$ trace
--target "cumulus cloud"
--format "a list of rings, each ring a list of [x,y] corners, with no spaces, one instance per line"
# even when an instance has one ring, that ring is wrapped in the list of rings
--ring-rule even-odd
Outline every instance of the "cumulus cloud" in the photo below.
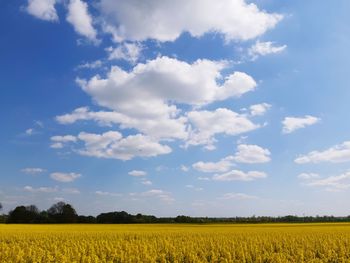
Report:
[[[271,154],[269,150],[261,147],[257,145],[253,145],[241,144],[242,145],[238,145],[236,154],[233,158],[234,161],[241,163],[251,163],[249,164],[256,163],[265,163],[270,161],[271,160],[270,156]]]
[[[243,193],[227,193],[225,194],[218,198],[218,199],[227,200],[248,200],[257,199],[257,197],[252,195],[248,195]]]
[[[213,180],[218,181],[252,181],[257,179],[266,178],[267,176],[267,174],[263,172],[255,171],[244,172],[239,170],[233,170],[226,173],[221,174],[217,174],[212,177]]]
[[[93,77],[89,81],[78,79],[78,83],[99,105],[104,106],[125,114],[137,116],[156,116],[159,114],[165,114],[176,115],[176,108],[172,105],[166,105],[168,101],[193,105],[204,105],[217,100],[223,100],[233,97],[239,97],[245,93],[255,89],[256,83],[252,77],[242,72],[235,72],[225,78],[223,84],[219,84],[217,80],[222,79],[221,72],[225,67],[225,63],[207,60],[198,60],[192,64],[172,58],[166,57],[159,57],[144,64],[141,63],[137,65],[129,72],[125,71],[117,66],[112,67],[106,79],[102,79],[98,76]],[[154,107],[148,107],[151,102]]]
[[[331,176],[324,178],[319,178],[319,176],[315,176],[307,178],[304,179],[308,180],[303,184],[310,186],[317,187],[322,187],[326,189],[328,191],[340,191],[345,190],[350,188],[350,172],[346,172],[344,173],[339,175]]]
[[[194,163],[192,166],[195,170],[200,171],[206,173],[219,173],[228,171],[234,164],[232,163],[233,157],[234,156],[229,156],[222,159],[218,162],[204,162],[202,161]]]
[[[96,37],[97,33],[92,24],[92,18],[89,13],[88,10],[88,4],[80,0],[70,0],[68,4],[68,9],[67,20],[74,28],[77,33],[83,36],[96,43],[98,43],[98,41]]]
[[[20,172],[26,173],[24,174],[36,175],[46,172],[46,170],[42,168],[24,168],[20,170],[22,171]]]
[[[34,188],[31,186],[26,186],[22,189],[24,190],[32,193],[51,193],[59,191],[57,187],[42,187]]]
[[[304,128],[307,126],[313,125],[319,122],[320,120],[321,119],[313,116],[307,115],[303,117],[287,117],[282,121],[283,127],[282,132],[286,134],[294,132],[294,131],[299,129]]]
[[[229,171],[235,164],[235,162],[242,163],[247,163],[251,164],[258,163],[265,163],[270,161],[270,151],[259,146],[253,145],[242,144],[237,146],[237,151],[234,156],[228,156],[224,158],[217,162],[206,162],[200,161],[193,164],[192,166],[195,170],[206,173],[223,173]]]
[[[267,110],[271,108],[271,105],[267,103],[260,103],[262,104],[257,104],[250,106],[250,115],[253,116],[260,116],[265,114]]]
[[[50,138],[52,142],[50,146],[51,148],[55,149],[59,149],[63,148],[66,144],[72,142],[76,142],[77,140],[78,139],[74,136],[70,135],[67,135],[63,136],[53,136]]]
[[[54,180],[65,183],[72,182],[81,177],[81,174],[75,173],[67,173],[55,172],[50,174],[50,177]]]
[[[208,150],[216,149],[215,148],[214,144],[216,140],[215,137],[216,134],[237,135],[251,131],[256,129],[261,126],[255,124],[251,121],[244,115],[237,113],[225,108],[219,108],[214,111],[192,111],[187,114],[187,116],[192,125],[192,129],[190,133],[188,141],[186,142],[186,146],[193,145],[206,145]]]
[[[64,124],[74,123],[79,120],[93,120],[103,125],[119,124],[121,129],[133,128],[146,135],[158,139],[180,139],[184,140],[188,138],[188,124],[192,125],[191,138],[186,145],[207,144],[216,133],[224,133],[234,135],[252,130],[258,127],[248,120],[247,116],[240,115],[227,109],[218,109],[214,112],[204,111],[194,111],[184,115],[177,107],[184,104],[197,108],[213,102],[227,99],[233,97],[238,97],[247,92],[255,89],[256,83],[252,77],[242,72],[235,72],[223,79],[220,72],[225,68],[225,63],[206,60],[199,60],[191,64],[167,57],[159,57],[144,64],[138,64],[129,73],[118,67],[113,67],[105,79],[96,76],[88,80],[77,79],[78,84],[101,106],[111,109],[113,111],[105,111],[93,112],[85,107],[77,109],[71,113],[56,117],[57,121]],[[212,123],[205,123],[204,119],[209,120],[217,118],[221,122],[211,128],[211,132],[202,132],[202,128],[207,129]]]
[[[341,144],[337,145],[336,145],[324,151],[313,151],[305,155],[302,155],[295,159],[295,162],[299,164],[312,163],[328,162],[333,163],[338,163],[349,162],[350,160],[350,141],[347,141]]]
[[[111,60],[124,60],[134,64],[137,62],[141,54],[141,52],[143,48],[141,44],[135,43],[123,43],[118,46],[119,47],[114,48],[110,47],[105,50],[109,53],[109,55],[108,59]]]
[[[258,58],[260,56],[265,56],[269,54],[275,54],[280,53],[286,49],[287,47],[286,45],[278,46],[277,46],[272,42],[263,42],[257,41],[248,51],[249,56],[254,60]]]
[[[159,143],[146,136],[139,134],[134,135],[130,135],[124,138],[122,136],[119,132],[114,131],[110,131],[102,134],[97,134],[87,133],[83,132],[78,135],[79,140],[83,141],[85,146],[77,151],[81,155],[91,156],[100,158],[104,158],[125,160],[129,160],[135,157],[153,157],[158,155],[167,154],[172,151],[170,147]]]
[[[129,175],[137,177],[144,176],[148,175],[147,174],[147,172],[139,170],[133,170],[127,173],[129,174]]]
[[[168,1],[156,0],[150,1],[146,4],[141,0],[131,0],[127,1],[113,0],[101,0],[100,7],[105,23],[104,29],[113,35],[114,40],[119,42],[124,40],[141,41],[148,39],[154,39],[162,42],[167,41],[173,41],[179,37],[183,32],[188,32],[195,37],[199,37],[207,33],[213,32],[222,34],[227,41],[234,40],[244,40],[251,39],[263,34],[268,30],[272,28],[282,19],[282,15],[276,14],[270,14],[261,10],[253,3],[248,4],[243,0],[221,0],[220,4],[211,0],[188,0]]]
[[[69,124],[83,120],[91,120],[97,122],[99,125],[104,126],[120,125],[120,128],[125,129],[129,129],[131,128],[136,129],[141,132],[154,138],[163,139],[170,139],[174,138],[179,139],[187,138],[186,123],[186,118],[182,117],[176,118],[171,118],[171,116],[164,115],[154,116],[132,116],[113,111],[101,111],[95,112],[91,111],[86,107],[81,107],[68,114],[55,117],[57,121],[62,124]]]
[[[55,8],[56,0],[28,0],[28,3],[26,7],[26,10],[29,14],[34,16],[40,19],[53,22],[58,20],[59,19]]]

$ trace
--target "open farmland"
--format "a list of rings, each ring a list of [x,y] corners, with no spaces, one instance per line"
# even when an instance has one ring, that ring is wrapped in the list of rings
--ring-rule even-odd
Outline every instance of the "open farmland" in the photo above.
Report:
[[[183,224],[163,225],[5,225],[1,224],[0,229],[0,262],[124,262],[350,262],[350,224],[296,224],[222,225],[187,225]]]

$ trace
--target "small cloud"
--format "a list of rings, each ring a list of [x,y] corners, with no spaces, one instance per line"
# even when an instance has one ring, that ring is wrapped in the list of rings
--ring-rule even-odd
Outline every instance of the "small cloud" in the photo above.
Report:
[[[286,49],[287,47],[287,45],[277,46],[272,42],[263,42],[257,41],[248,51],[248,55],[250,56],[252,60],[256,60],[259,56],[265,56],[271,54],[275,54],[280,53]]]
[[[213,180],[216,181],[252,181],[258,179],[266,178],[267,176],[267,174],[263,172],[257,171],[253,171],[245,172],[238,170],[233,170],[223,174],[217,174],[212,177]]]
[[[130,171],[128,174],[132,176],[138,177],[142,176],[146,176],[148,174],[144,171],[138,170],[132,170],[134,171]]]
[[[57,2],[57,0],[28,0],[28,4],[25,8],[25,9],[30,15],[34,16],[39,19],[48,21],[52,22],[56,22],[59,20],[56,9],[55,10],[55,5]]]
[[[271,105],[267,103],[260,103],[262,104],[257,104],[250,106],[250,115],[253,116],[260,116],[265,114],[267,110],[269,110],[271,107]]]
[[[92,62],[87,62],[79,65],[78,64],[77,69],[95,69],[100,68],[103,64],[103,62],[101,60],[97,60]]]
[[[33,128],[30,128],[26,130],[25,133],[26,135],[30,136],[34,134],[35,132]]]
[[[227,193],[218,198],[218,199],[225,200],[247,200],[258,199],[258,197],[252,195],[248,195],[243,193]]]
[[[315,163],[327,162],[334,163],[340,163],[349,162],[350,160],[350,141],[346,141],[341,144],[333,146],[326,150],[322,151],[313,151],[305,155],[302,155],[298,157],[293,161],[298,164]]]
[[[146,185],[152,185],[152,182],[148,180],[143,180],[142,179],[141,184]]]
[[[130,62],[131,64],[135,64],[138,60],[141,54],[143,47],[141,44],[135,43],[123,43],[118,46],[119,47],[114,48],[110,47],[105,50],[109,53],[109,60],[124,60]]]
[[[24,168],[20,170],[22,171],[20,172],[26,173],[24,174],[36,175],[46,172],[46,170],[41,168]]]
[[[26,186],[22,189],[24,190],[32,193],[51,193],[59,191],[57,187],[44,187],[34,188],[31,186]]]
[[[302,173],[298,175],[298,178],[304,180],[306,180],[318,178],[320,177],[320,175],[315,173]]]
[[[65,183],[72,182],[81,177],[81,174],[75,173],[67,173],[55,172],[50,174],[50,177],[54,180]]]
[[[320,122],[321,119],[313,116],[307,115],[303,117],[286,117],[282,122],[283,127],[282,132],[282,133],[287,134],[294,132],[296,130],[310,126]]]
[[[115,197],[119,197],[123,195],[119,193],[115,193],[103,191],[96,191],[95,194],[101,196],[106,196]]]
[[[180,168],[183,172],[187,172],[191,169],[190,168],[184,165],[181,165]]]

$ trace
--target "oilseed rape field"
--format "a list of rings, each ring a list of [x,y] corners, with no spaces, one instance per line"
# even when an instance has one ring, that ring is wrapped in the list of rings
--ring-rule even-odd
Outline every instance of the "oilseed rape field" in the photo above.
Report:
[[[260,224],[256,225],[232,224],[193,225],[187,224],[129,225],[10,225],[0,224],[0,262],[58,262],[62,263],[85,262],[203,262],[344,262],[350,262],[350,224]]]

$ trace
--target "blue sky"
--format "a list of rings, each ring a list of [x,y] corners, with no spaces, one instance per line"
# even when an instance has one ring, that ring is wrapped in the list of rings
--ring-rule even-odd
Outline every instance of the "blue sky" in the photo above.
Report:
[[[35,204],[43,210],[59,200],[71,203],[79,213],[96,215],[101,212],[119,210],[163,216],[187,215],[196,216],[307,215],[348,215],[350,210],[348,202],[350,186],[350,140],[348,71],[350,67],[348,1],[329,1],[223,0],[221,4],[210,0],[173,1],[51,0],[17,0],[0,2],[0,33],[1,119],[3,123],[0,134],[0,199],[5,212],[20,204]]]

